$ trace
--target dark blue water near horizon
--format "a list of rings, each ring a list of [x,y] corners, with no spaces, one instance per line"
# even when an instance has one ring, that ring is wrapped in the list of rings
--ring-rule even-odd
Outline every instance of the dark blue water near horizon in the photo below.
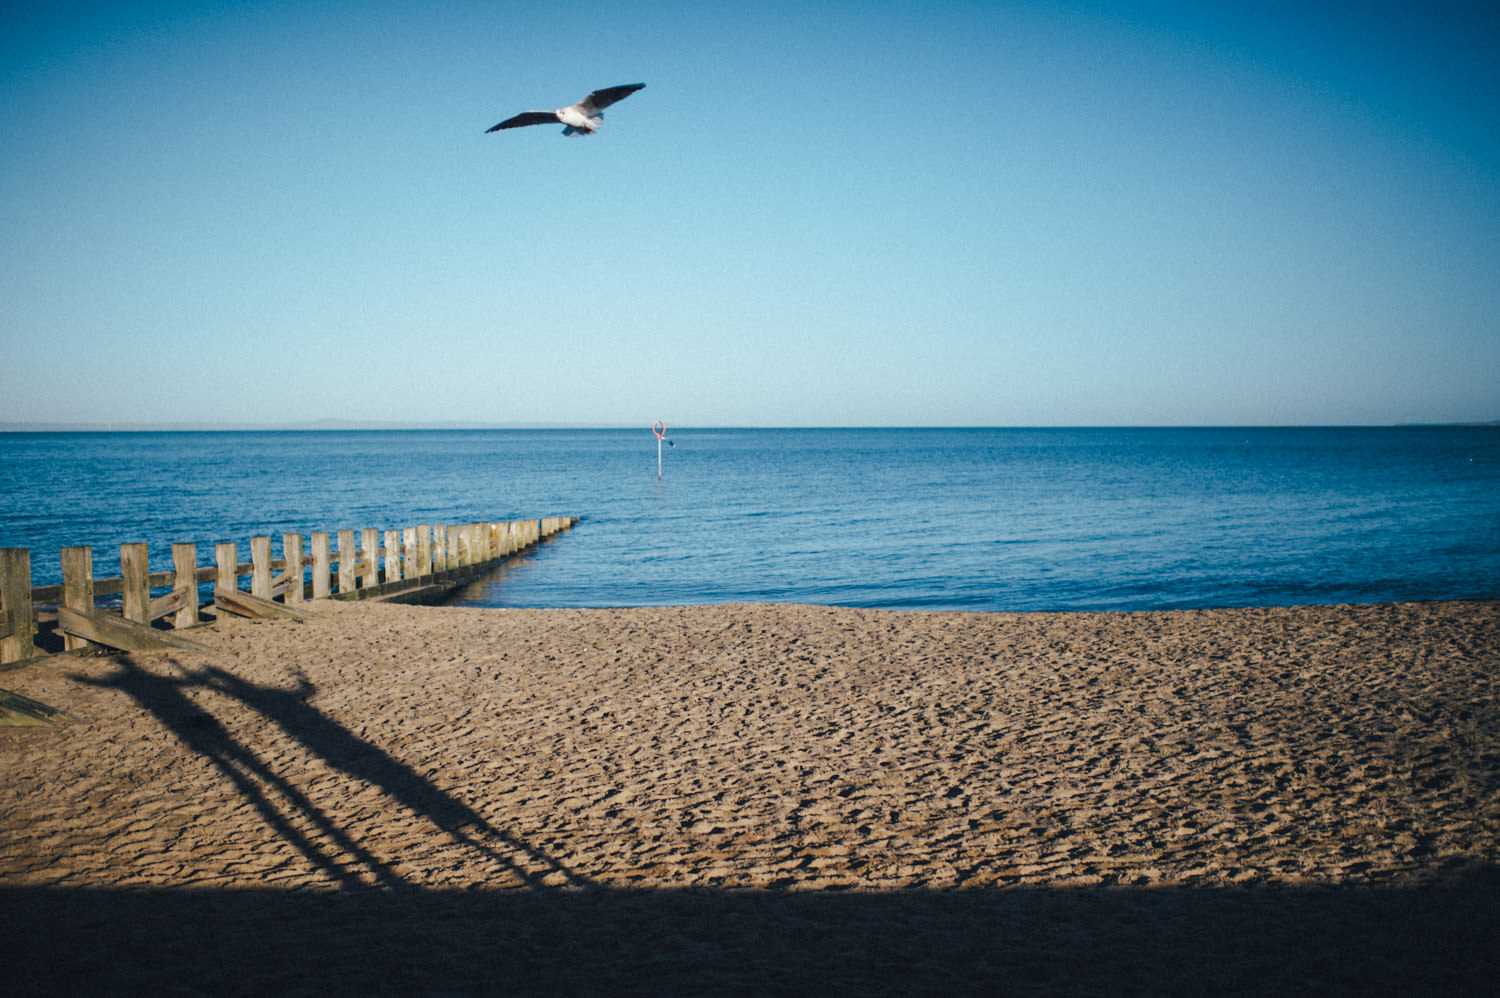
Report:
[[[869,607],[986,610],[1142,609],[1500,597],[1500,427],[1397,427],[1389,428],[997,429],[674,429],[658,482],[656,442],[649,430],[345,431],[0,434],[0,546],[31,548],[36,585],[58,580],[60,547],[93,544],[97,575],[117,574],[119,543],[146,540],[153,568],[169,566],[171,541],[197,541],[205,565],[215,542],[283,533],[572,514],[586,518],[575,529],[460,592],[460,604],[505,607],[596,607],[774,601]]]

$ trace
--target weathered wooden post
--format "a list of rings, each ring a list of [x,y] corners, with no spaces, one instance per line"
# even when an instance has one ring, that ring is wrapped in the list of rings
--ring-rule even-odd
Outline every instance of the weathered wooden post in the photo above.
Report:
[[[252,563],[251,594],[257,597],[268,600],[272,598],[271,538],[267,535],[251,537],[251,559]]]
[[[433,526],[433,536],[431,549],[433,572],[438,573],[444,572],[448,569],[447,558],[447,537],[445,525],[438,524]]]
[[[61,561],[63,577],[63,605],[70,609],[84,613],[95,613],[94,584],[91,546],[75,546],[61,548]],[[64,632],[64,650],[76,650],[86,648],[91,644],[89,640]]]
[[[150,601],[147,545],[143,543],[121,544],[120,557],[123,580],[123,601],[122,614],[125,619],[144,624],[150,624]]]
[[[421,524],[416,527],[417,535],[417,573],[419,577],[428,576],[433,573],[433,563],[431,539],[432,533],[431,525]]]
[[[312,594],[314,599],[328,598],[331,591],[331,565],[330,536],[325,530],[311,533],[312,561]]]
[[[20,548],[0,548],[0,662],[22,661],[34,657],[33,608],[31,593],[30,549]]]
[[[385,533],[385,576],[384,581],[388,583],[398,581],[402,578],[401,569],[401,532],[396,529],[387,529]]]
[[[233,542],[220,542],[215,545],[215,558],[217,569],[215,584],[216,588],[228,591],[237,590],[238,580],[237,544]]]
[[[379,584],[379,531],[374,528],[364,528],[361,532],[361,539],[362,551],[359,563],[362,588],[371,588]]]
[[[285,591],[284,602],[289,603],[299,603],[304,601],[305,589],[305,575],[303,561],[303,538],[300,532],[283,534],[283,553],[284,569],[282,585]]]
[[[174,569],[173,584],[174,591],[183,591],[183,605],[176,613],[172,623],[176,629],[198,625],[199,620],[199,609],[196,552],[196,545],[192,543],[172,543],[172,553]]]
[[[338,592],[349,593],[355,590],[356,567],[358,562],[355,544],[355,532],[351,529],[340,529],[338,533]]]
[[[213,563],[219,566],[219,573],[213,576],[213,587],[222,590],[233,591],[240,587],[240,546],[232,540],[226,540],[213,546]]]
[[[462,568],[461,552],[461,527],[455,524],[449,524],[446,528],[447,563],[450,570]]]
[[[418,567],[418,528],[414,527],[403,528],[403,576],[409,579],[418,577],[420,573]]]

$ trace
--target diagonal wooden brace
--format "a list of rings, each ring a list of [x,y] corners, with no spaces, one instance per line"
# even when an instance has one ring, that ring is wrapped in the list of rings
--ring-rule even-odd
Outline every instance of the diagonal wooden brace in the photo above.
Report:
[[[311,614],[241,591],[216,588],[214,605],[218,608],[230,613],[254,619],[277,618],[289,618],[301,621],[310,619]]]
[[[117,650],[134,651],[186,650],[203,653],[212,653],[212,649],[200,643],[155,629],[145,625],[108,614],[81,611],[63,606],[58,608],[58,625],[64,632]]]

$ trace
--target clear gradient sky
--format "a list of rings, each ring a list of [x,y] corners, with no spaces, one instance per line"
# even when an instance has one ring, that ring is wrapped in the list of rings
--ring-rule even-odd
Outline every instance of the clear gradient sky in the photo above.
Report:
[[[5,7],[0,31],[0,421],[285,423],[326,419],[686,426],[1362,424],[1500,420],[1500,15],[1494,3],[780,1],[583,4],[545,2],[116,2]],[[610,110],[596,137],[562,138],[560,125],[484,134],[516,111],[567,105],[595,88],[635,81],[648,87]]]

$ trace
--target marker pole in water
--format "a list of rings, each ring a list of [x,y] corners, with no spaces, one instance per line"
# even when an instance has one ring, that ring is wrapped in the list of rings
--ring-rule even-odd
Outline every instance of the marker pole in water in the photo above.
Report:
[[[652,430],[658,441],[658,480],[660,481],[662,477],[662,454],[661,445],[666,431],[666,427],[663,421],[659,420],[653,424]]]

